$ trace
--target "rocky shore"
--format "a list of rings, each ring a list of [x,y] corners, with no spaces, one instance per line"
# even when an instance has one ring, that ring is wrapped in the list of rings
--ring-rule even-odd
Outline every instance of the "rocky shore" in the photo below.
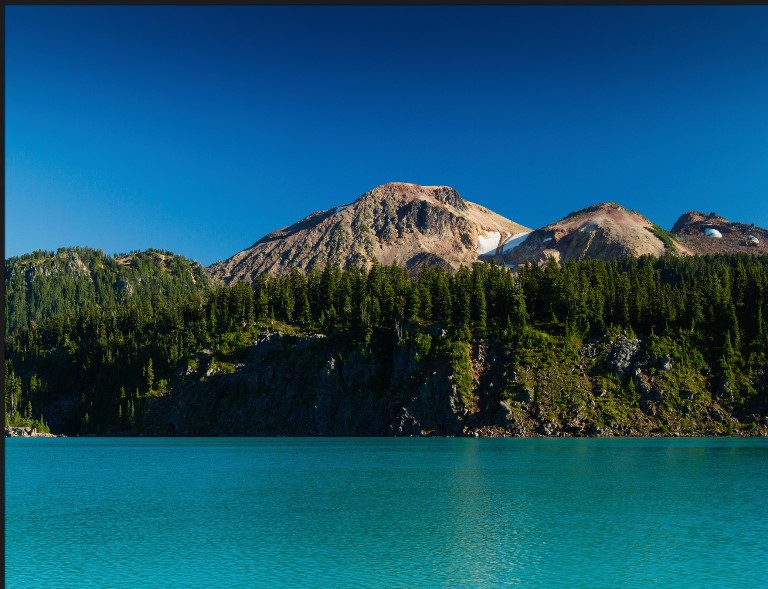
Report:
[[[5,427],[5,437],[66,437],[62,434],[55,434],[39,431],[35,428],[29,427]]]

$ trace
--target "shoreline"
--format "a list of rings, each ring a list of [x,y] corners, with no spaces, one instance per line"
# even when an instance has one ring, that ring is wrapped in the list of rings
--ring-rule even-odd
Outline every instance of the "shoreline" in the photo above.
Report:
[[[57,434],[38,431],[37,428],[21,426],[5,426],[5,438],[22,437],[43,437],[48,438],[69,437],[63,434]]]
[[[373,438],[533,438],[609,438],[613,439],[656,438],[768,438],[768,431],[762,430],[753,433],[743,432],[736,432],[725,435],[709,432],[698,433],[694,434],[688,433],[674,432],[666,434],[656,433],[629,435],[616,435],[603,433],[590,435],[575,435],[570,433],[560,432],[547,435],[538,433],[522,434],[471,431],[459,436],[436,434],[431,432],[418,435],[386,436],[334,435],[279,434],[265,435],[224,435],[220,433],[177,435],[134,433],[123,432],[102,434],[71,435],[41,432],[33,427],[5,427],[5,438],[165,438],[297,438],[301,437],[314,438],[341,438],[350,437]]]

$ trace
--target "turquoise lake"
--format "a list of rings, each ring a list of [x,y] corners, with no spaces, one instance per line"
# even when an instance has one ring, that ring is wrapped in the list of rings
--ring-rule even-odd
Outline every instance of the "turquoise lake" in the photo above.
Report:
[[[544,439],[198,438],[194,439],[102,438],[30,439],[5,439],[6,475],[6,588],[251,588],[255,587],[390,588],[520,587],[527,588],[753,588],[768,587],[768,439]]]

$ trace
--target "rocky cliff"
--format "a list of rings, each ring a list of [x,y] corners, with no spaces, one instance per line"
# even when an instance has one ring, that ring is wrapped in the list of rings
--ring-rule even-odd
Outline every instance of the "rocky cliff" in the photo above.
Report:
[[[549,338],[517,351],[491,341],[455,344],[465,357],[472,383],[463,389],[456,359],[440,351],[446,334],[434,328],[430,336],[434,351],[423,357],[414,338],[382,329],[374,337],[373,348],[367,353],[346,345],[343,337],[327,338],[320,335],[297,336],[264,330],[243,359],[224,374],[211,357],[203,356],[175,382],[170,393],[156,401],[144,425],[144,433],[167,435],[222,435],[527,436],[768,435],[765,405],[729,408],[727,389],[707,377],[707,367],[687,365],[686,360],[665,352],[663,340],[634,337],[624,333],[579,343],[577,347],[557,338]],[[765,370],[754,377],[754,386],[764,391],[768,375]]]
[[[460,395],[452,384],[450,367],[444,363],[435,363],[429,376],[422,379],[413,345],[396,346],[392,333],[379,332],[376,339],[377,353],[369,353],[347,346],[343,336],[328,338],[320,334],[301,337],[265,330],[232,373],[219,373],[209,357],[201,356],[195,370],[187,371],[168,396],[159,400],[154,407],[148,425],[151,432],[178,435],[254,435],[365,436],[414,435],[431,432],[447,435],[461,435],[463,430],[461,421],[466,412]]]

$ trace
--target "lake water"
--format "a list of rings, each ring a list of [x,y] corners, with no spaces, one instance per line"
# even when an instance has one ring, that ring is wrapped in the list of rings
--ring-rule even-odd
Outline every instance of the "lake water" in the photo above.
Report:
[[[768,588],[768,439],[491,439],[249,438],[183,439],[69,438],[65,439],[6,439],[6,588],[57,588],[342,588],[519,587],[526,588]]]

